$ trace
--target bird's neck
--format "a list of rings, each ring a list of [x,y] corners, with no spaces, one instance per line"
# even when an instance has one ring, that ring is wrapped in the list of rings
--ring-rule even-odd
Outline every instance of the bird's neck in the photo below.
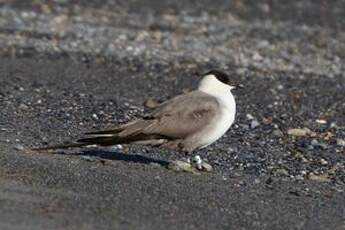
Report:
[[[207,76],[202,79],[202,80],[199,85],[198,90],[208,94],[215,97],[224,104],[227,105],[233,104],[234,99],[229,86],[217,80],[215,77],[211,76]]]

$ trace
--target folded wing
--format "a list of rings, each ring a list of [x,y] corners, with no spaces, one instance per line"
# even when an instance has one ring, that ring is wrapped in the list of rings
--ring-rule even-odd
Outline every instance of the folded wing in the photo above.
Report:
[[[131,143],[135,142],[146,141],[145,143],[157,143],[157,140],[170,140],[183,139],[201,130],[204,126],[209,124],[216,115],[219,105],[218,101],[214,98],[205,93],[198,91],[193,91],[193,92],[176,97],[164,103],[160,106],[152,113],[141,119],[135,120],[131,122],[113,129],[87,133],[89,137],[78,140],[78,143],[91,144],[96,144],[105,146],[123,143]]]

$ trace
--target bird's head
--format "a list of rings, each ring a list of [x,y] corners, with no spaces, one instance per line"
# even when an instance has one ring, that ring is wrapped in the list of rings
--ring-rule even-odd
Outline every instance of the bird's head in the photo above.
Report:
[[[233,81],[230,78],[225,72],[218,70],[212,70],[202,75],[203,77],[199,85],[199,90],[207,92],[208,91],[220,91],[218,92],[226,91],[230,91],[233,89],[242,87],[241,85],[237,84]]]

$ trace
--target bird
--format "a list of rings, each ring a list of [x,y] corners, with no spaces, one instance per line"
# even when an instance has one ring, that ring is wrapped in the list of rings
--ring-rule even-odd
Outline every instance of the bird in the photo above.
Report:
[[[186,93],[177,96],[160,104],[154,111],[140,118],[135,119],[125,124],[119,125],[109,129],[89,132],[84,134],[83,138],[71,143],[31,149],[36,151],[95,146],[112,146],[122,144],[140,144],[166,148],[187,154],[206,147],[213,143],[225,134],[234,122],[236,113],[236,101],[231,91],[237,87],[231,80],[228,74],[220,70],[210,70],[203,75],[196,90]]]

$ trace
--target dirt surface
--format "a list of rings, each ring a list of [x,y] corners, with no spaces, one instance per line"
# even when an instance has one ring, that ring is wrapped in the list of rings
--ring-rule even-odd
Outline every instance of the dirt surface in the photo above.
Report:
[[[0,2],[0,229],[283,229],[345,229],[345,83],[344,68],[345,40],[344,1],[338,1],[190,1],[41,1],[12,1]],[[147,98],[163,101],[187,90],[195,88],[199,80],[199,74],[213,68],[223,69],[246,87],[235,92],[238,110],[236,123],[222,139],[198,153],[215,168],[212,172],[198,175],[171,171],[166,168],[167,161],[184,157],[176,152],[141,146],[123,146],[69,150],[52,153],[28,153],[24,149],[69,141],[79,137],[84,132],[113,126],[150,111],[142,104]]]

